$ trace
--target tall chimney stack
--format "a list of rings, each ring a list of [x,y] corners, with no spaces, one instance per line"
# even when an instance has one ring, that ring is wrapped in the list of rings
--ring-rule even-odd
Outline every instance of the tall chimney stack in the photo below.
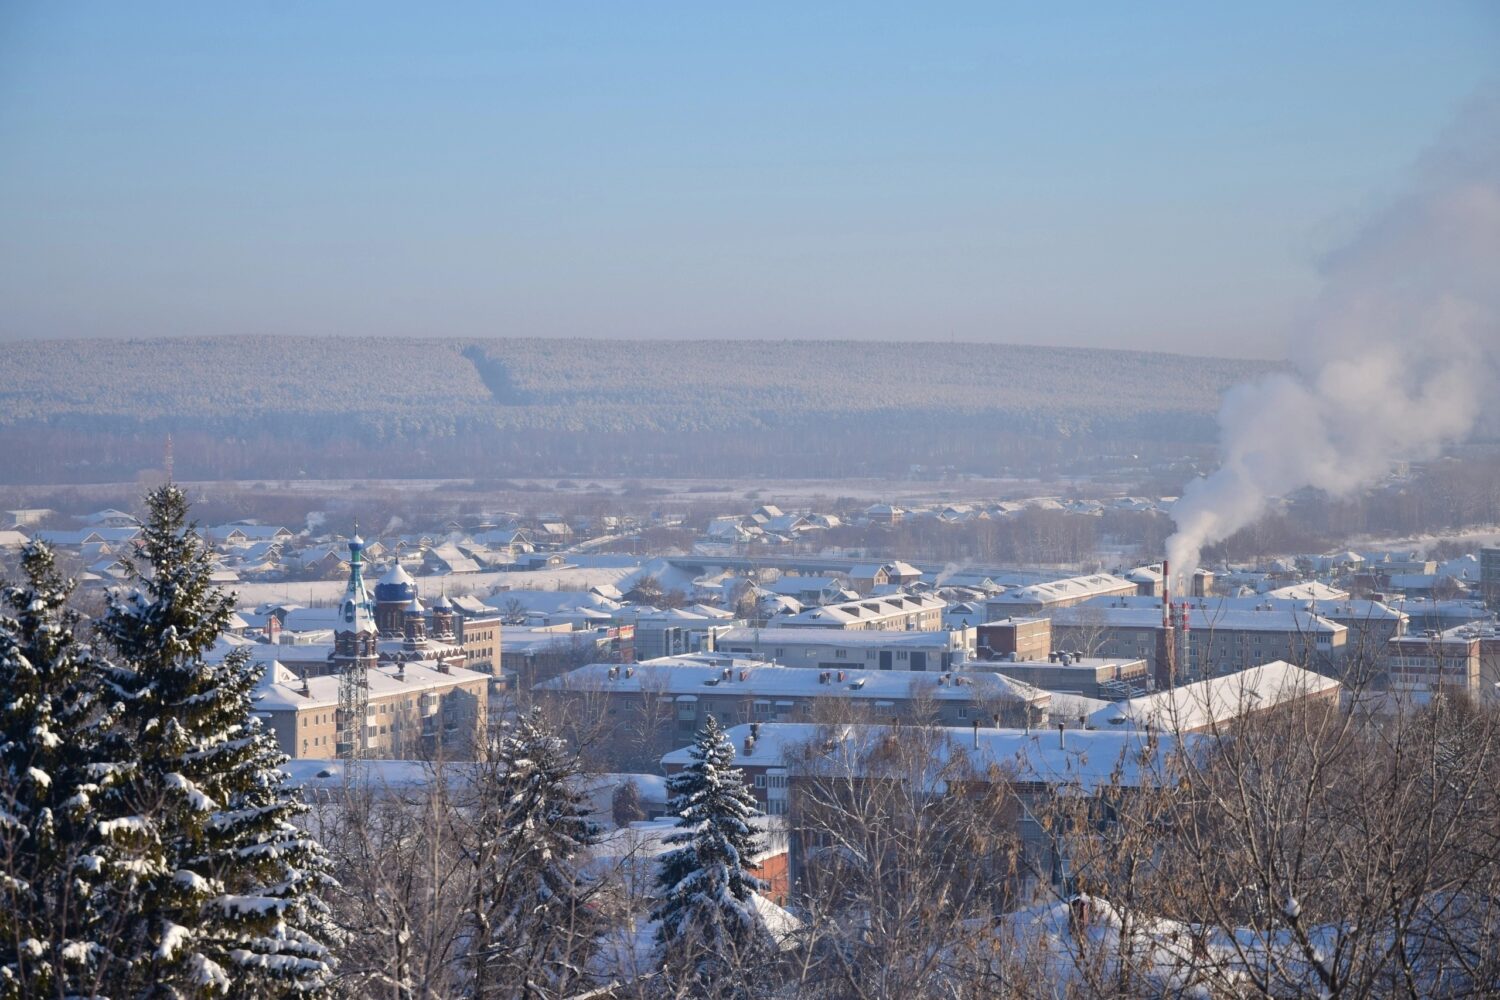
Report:
[[[1164,558],[1162,564],[1162,600],[1163,622],[1164,626],[1170,624],[1170,569],[1168,560]]]

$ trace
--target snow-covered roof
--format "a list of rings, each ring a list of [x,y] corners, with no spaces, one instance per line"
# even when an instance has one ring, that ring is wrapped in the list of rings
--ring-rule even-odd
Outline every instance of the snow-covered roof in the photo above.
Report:
[[[1169,764],[1175,754],[1208,746],[1210,738],[1196,735],[1152,734],[1131,730],[1028,730],[1000,728],[934,727],[940,739],[935,756],[938,763],[952,753],[964,752],[981,772],[993,764],[1017,781],[1092,790],[1111,783],[1116,773],[1125,788],[1170,779]],[[821,725],[813,723],[758,723],[757,735],[745,751],[752,727],[748,724],[731,727],[726,734],[735,748],[737,766],[780,767],[804,747],[830,745],[841,760],[852,764],[890,739],[902,739],[901,728],[871,725]],[[684,747],[662,756],[663,768],[689,764],[691,747]]]
[[[1345,626],[1297,609],[1278,606],[1259,610],[1210,606],[1201,608],[1195,605],[1189,607],[1189,627],[1193,629],[1232,631],[1265,631],[1332,634],[1346,632]],[[1056,609],[1049,614],[1055,627],[1153,628],[1161,625],[1161,613],[1159,606],[1144,607],[1122,606],[1112,603],[1090,603],[1085,605]]]
[[[1307,581],[1267,591],[1264,596],[1274,599],[1329,601],[1338,601],[1346,599],[1350,596],[1348,591],[1317,581]]]
[[[1321,617],[1333,619],[1356,619],[1361,621],[1396,620],[1407,616],[1384,603],[1371,600],[1342,599],[1321,601],[1286,598],[1272,598],[1267,595],[1249,594],[1242,596],[1191,597],[1186,600],[1190,607],[1203,610],[1212,618],[1224,611],[1312,611]],[[1078,606],[1084,608],[1117,607],[1155,610],[1160,618],[1160,598],[1145,596],[1125,595],[1116,597],[1097,598]],[[1052,615],[1055,620],[1061,617],[1059,612]]]
[[[1248,669],[1111,704],[1090,715],[1089,723],[1100,728],[1161,729],[1172,731],[1191,731],[1229,722],[1244,715],[1308,697],[1335,692],[1341,686],[1336,680],[1279,660]]]
[[[489,675],[463,668],[451,667],[445,672],[432,661],[409,661],[403,664],[405,679],[398,679],[398,667],[382,665],[368,671],[370,696],[374,698],[406,692],[413,694],[452,687],[456,684],[472,681],[488,681]],[[310,708],[338,707],[339,676],[330,675],[308,678],[306,684],[309,694],[303,695],[301,679],[282,680],[280,674],[276,674],[276,680],[264,675],[254,690],[252,698],[255,709],[263,711],[300,710]]]
[[[811,645],[836,646],[848,648],[906,648],[928,650],[945,650],[954,648],[954,632],[942,630],[920,631],[881,629],[854,630],[768,627],[764,628],[739,627],[726,630],[718,638],[716,644],[720,649],[745,644],[761,651],[778,644],[806,646]]]
[[[992,700],[1045,704],[1051,696],[1046,691],[998,673],[957,671],[949,673],[891,670],[859,670],[827,671],[783,666],[721,656],[689,654],[646,661],[630,667],[601,663],[587,665],[538,685],[539,689],[564,691],[655,692],[665,695],[688,694],[731,694],[755,698],[798,697],[842,697],[860,701],[909,699],[918,694],[938,700]]]
[[[885,595],[809,608],[789,618],[781,625],[806,626],[839,626],[907,614],[939,610],[947,605],[941,598],[901,593]]]
[[[1109,574],[1093,574],[1011,589],[991,598],[991,603],[1001,605],[1009,603],[1031,605],[1048,605],[1065,600],[1077,601],[1104,594],[1134,590],[1134,585],[1130,580]]]

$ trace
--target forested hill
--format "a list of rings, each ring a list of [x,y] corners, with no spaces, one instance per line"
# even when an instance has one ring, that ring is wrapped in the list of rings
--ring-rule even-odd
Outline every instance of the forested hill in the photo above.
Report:
[[[1205,441],[1223,389],[1271,369],[1264,363],[1136,352],[1004,345],[778,341],[646,341],[269,338],[21,341],[0,352],[0,437],[10,481],[65,481],[125,477],[160,460],[162,438],[171,432],[183,476],[392,475],[488,476],[550,472],[759,472],[791,475],[888,472],[919,464],[1005,463],[1017,442],[1066,442],[1086,435],[1101,441]]]

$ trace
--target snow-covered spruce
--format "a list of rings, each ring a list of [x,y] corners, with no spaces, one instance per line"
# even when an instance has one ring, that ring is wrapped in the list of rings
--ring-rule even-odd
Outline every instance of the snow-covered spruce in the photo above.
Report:
[[[25,548],[20,566],[24,580],[4,587],[0,627],[0,839],[0,938],[5,948],[0,964],[0,997],[90,995],[99,961],[116,926],[115,915],[97,906],[100,837],[95,802],[119,769],[108,765],[107,732],[111,710],[102,687],[105,666],[78,633],[80,615],[66,606],[73,584],[61,578],[48,547],[36,541]]]
[[[746,786],[741,769],[733,766],[734,748],[717,720],[712,715],[696,735],[689,766],[668,778],[669,811],[679,817],[678,828],[666,841],[679,846],[662,857],[653,919],[659,922],[657,937],[669,966],[687,966],[700,975],[712,976],[714,963],[745,954],[760,945],[761,926],[752,898],[764,885],[749,869],[758,847],[751,822],[759,813],[753,796]]]
[[[335,930],[318,892],[329,877],[322,848],[291,821],[307,807],[279,769],[286,759],[252,710],[253,671],[244,656],[231,655],[219,666],[202,659],[228,623],[233,601],[210,582],[211,560],[187,519],[188,504],[182,491],[170,483],[150,493],[138,555],[126,565],[134,589],[112,597],[99,630],[117,654],[114,682],[124,710],[119,726],[139,763],[108,795],[108,845],[105,868],[114,907],[133,916],[116,941],[104,992],[114,996],[158,995],[270,997],[314,993],[327,981]]]
[[[580,873],[580,865],[600,831],[586,816],[588,805],[579,789],[577,756],[546,726],[538,710],[519,719],[490,745],[486,761],[476,770],[473,836],[469,838],[477,875],[468,914],[475,944],[470,954],[469,996],[490,998],[566,996],[573,992],[596,931],[588,901],[596,887]]]

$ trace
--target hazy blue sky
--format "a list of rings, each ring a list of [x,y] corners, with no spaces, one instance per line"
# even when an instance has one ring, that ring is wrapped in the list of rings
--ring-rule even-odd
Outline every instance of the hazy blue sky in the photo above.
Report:
[[[814,337],[962,339],[1160,348],[1243,355],[1280,355],[1290,318],[1316,286],[1317,260],[1401,183],[1406,168],[1467,98],[1500,70],[1500,6],[1492,2],[1165,4],[728,4],[30,3],[0,2],[0,337],[255,333],[501,336]]]

